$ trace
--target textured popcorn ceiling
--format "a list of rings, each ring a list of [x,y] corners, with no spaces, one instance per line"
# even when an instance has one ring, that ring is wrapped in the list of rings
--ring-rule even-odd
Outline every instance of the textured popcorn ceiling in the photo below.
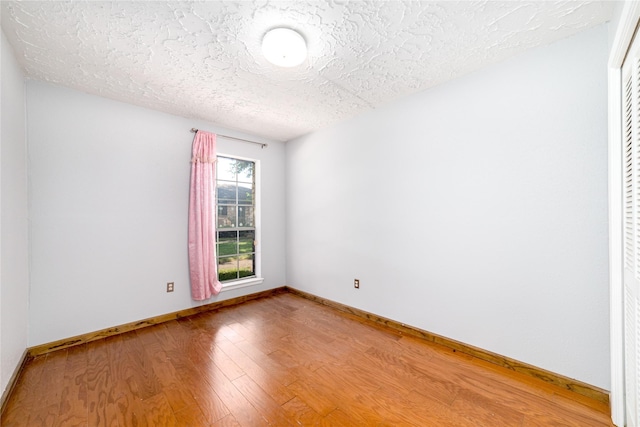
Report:
[[[279,140],[287,140],[318,129],[504,59],[529,48],[560,39],[608,20],[612,6],[611,2],[391,1],[322,1],[98,2],[2,2],[2,27],[29,77],[177,115],[212,121],[226,127]],[[267,30],[281,26],[297,29],[305,38],[310,52],[306,61],[298,67],[286,70],[269,64],[261,55],[260,40]]]

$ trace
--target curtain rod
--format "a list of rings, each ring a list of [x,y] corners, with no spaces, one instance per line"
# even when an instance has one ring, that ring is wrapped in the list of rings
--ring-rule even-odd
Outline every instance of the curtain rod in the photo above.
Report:
[[[245,142],[260,145],[262,149],[263,148],[268,147],[268,144],[249,140],[230,136],[221,134],[217,134],[218,136],[243,142]],[[191,132],[196,133],[197,133],[199,129],[193,128],[192,127]]]

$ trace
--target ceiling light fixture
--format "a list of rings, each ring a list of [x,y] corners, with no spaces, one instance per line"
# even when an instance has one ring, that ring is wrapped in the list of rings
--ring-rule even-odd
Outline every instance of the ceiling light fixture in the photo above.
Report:
[[[293,67],[302,63],[305,59],[307,55],[307,49],[305,39],[297,32],[288,28],[276,28],[267,32],[263,38],[262,43],[262,51],[266,59],[275,65],[282,67]]]

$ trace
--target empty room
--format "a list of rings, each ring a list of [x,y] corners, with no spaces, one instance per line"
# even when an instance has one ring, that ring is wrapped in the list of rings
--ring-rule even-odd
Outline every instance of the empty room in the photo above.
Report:
[[[640,43],[634,37],[640,13],[637,2],[589,1],[326,1],[1,1],[0,142],[0,376],[2,426],[368,426],[640,426]]]

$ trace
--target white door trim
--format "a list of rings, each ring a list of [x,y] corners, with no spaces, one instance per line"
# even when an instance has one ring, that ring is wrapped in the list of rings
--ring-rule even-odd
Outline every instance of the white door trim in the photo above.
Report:
[[[625,2],[611,49],[608,66],[608,113],[609,127],[608,146],[609,168],[609,244],[610,284],[610,334],[611,356],[611,392],[610,397],[612,422],[618,426],[625,425],[624,342],[623,279],[622,236],[622,181],[622,163],[622,90],[621,67],[631,42],[640,17],[640,2]]]

